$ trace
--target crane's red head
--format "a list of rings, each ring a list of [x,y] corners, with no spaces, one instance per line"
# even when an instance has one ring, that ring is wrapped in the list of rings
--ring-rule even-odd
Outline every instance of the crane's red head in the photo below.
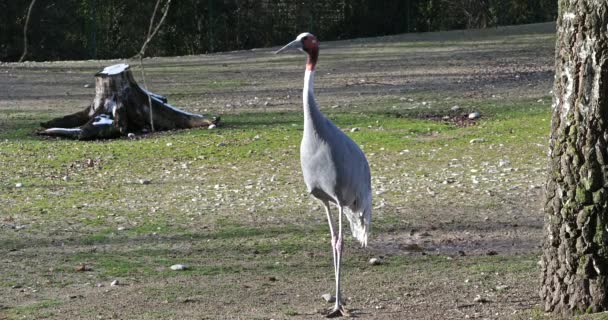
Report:
[[[306,32],[299,35],[296,39],[275,52],[277,54],[288,49],[292,48],[300,50],[306,53],[308,57],[306,66],[307,70],[314,70],[318,59],[319,49],[319,42],[315,36]]]

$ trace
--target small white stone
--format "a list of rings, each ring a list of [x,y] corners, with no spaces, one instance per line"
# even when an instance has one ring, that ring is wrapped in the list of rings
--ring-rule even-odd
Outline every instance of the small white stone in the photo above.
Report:
[[[477,294],[473,300],[473,302],[486,303],[490,301],[480,295],[478,293],[478,296]]]
[[[322,297],[327,303],[331,303],[335,302],[335,296],[330,295],[332,294],[327,293],[325,294],[323,294]]]
[[[170,269],[175,271],[179,271],[186,270],[189,268],[185,265],[180,264],[176,264],[171,266],[170,265]]]
[[[208,129],[212,129],[216,128],[216,125],[214,124],[210,124],[212,125],[209,125]]]
[[[20,183],[16,183],[15,186],[16,188],[20,188],[23,187],[23,184],[19,182]]]
[[[479,143],[485,142],[485,139],[481,138],[475,138],[471,140],[470,140],[469,144],[470,142],[470,144]]]
[[[127,136],[129,139],[134,139],[135,138],[135,134],[133,133],[128,133]]]
[[[479,112],[471,112],[473,113],[469,113],[468,117],[470,120],[474,120],[480,118],[480,116],[481,116]]]
[[[349,131],[351,132],[355,132],[360,131],[360,128],[356,127],[353,128]]]
[[[374,265],[379,265],[381,264],[381,260],[377,258],[372,258],[369,260],[369,264]]]
[[[117,280],[113,280],[110,285],[112,286],[116,286],[120,285],[119,281]]]
[[[460,106],[456,105],[452,107],[451,106],[451,111],[459,111],[461,109]]]
[[[72,179],[70,177],[66,175],[67,176],[63,176],[62,179],[62,180],[66,181],[70,181]]]
[[[147,185],[151,183],[151,181],[147,179],[140,179],[139,182],[140,184]]]

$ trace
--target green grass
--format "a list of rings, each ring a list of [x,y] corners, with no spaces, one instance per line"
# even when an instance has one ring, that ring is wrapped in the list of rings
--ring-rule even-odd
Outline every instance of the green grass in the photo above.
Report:
[[[4,169],[0,174],[0,188],[8,197],[8,215],[26,212],[44,221],[62,217],[76,217],[91,228],[102,227],[109,222],[107,215],[110,211],[127,218],[141,215],[152,206],[157,211],[170,212],[182,209],[193,198],[203,192],[209,201],[215,190],[200,191],[217,184],[236,187],[248,180],[255,180],[257,174],[270,173],[263,168],[275,166],[281,179],[300,183],[298,177],[287,173],[298,167],[298,145],[302,133],[301,114],[296,112],[244,113],[225,116],[226,126],[218,130],[189,130],[151,135],[135,141],[123,139],[112,141],[87,142],[39,139],[31,135],[33,124],[23,130],[0,132],[0,163]],[[528,101],[518,103],[480,105],[483,116],[477,125],[463,128],[444,123],[381,112],[351,113],[328,113],[328,117],[363,147],[367,154],[391,158],[397,157],[402,150],[410,151],[404,170],[409,167],[419,174],[431,173],[437,167],[465,153],[475,157],[475,162],[494,161],[505,155],[498,152],[487,152],[488,146],[497,145],[518,156],[511,159],[515,166],[537,161],[543,150],[533,144],[545,145],[551,117],[547,105]],[[147,222],[153,229],[156,224],[169,225],[168,217],[155,215],[160,220]],[[442,149],[430,159],[424,155],[428,149]],[[416,168],[417,159],[429,161],[430,166]],[[139,224],[132,232],[148,233],[152,232]],[[141,185],[138,181],[143,178],[151,180],[151,185]],[[280,196],[279,189],[266,191],[269,195]],[[470,139],[483,138],[483,143],[471,144]],[[348,132],[353,127],[362,128],[357,132]],[[85,164],[94,159],[95,165],[90,167]],[[24,188],[15,188],[15,183],[22,183]],[[369,159],[374,165],[374,156]]]
[[[109,231],[92,234],[81,240],[77,240],[72,244],[99,245],[106,245],[114,243],[131,243],[125,252],[82,252],[71,257],[65,271],[71,273],[72,267],[82,263],[94,266],[94,270],[102,277],[127,277],[136,275],[140,277],[163,277],[181,274],[168,270],[169,266],[176,263],[184,263],[192,267],[184,272],[202,275],[212,275],[243,272],[246,267],[242,262],[253,261],[262,256],[278,256],[295,255],[305,251],[326,251],[328,242],[324,240],[326,228],[304,228],[292,226],[257,228],[222,222],[216,231],[193,233],[166,232],[166,236],[145,234],[131,230],[126,235],[120,235],[115,231]],[[197,243],[193,247],[172,249],[161,244],[165,241],[180,243]],[[274,270],[280,268],[272,262],[260,264],[263,269]],[[227,260],[239,255],[243,261],[231,262]],[[212,256],[217,261],[207,264],[212,260],[206,260]],[[157,231],[154,227],[148,231]]]
[[[49,299],[33,303],[12,308],[8,310],[8,319],[40,319],[47,318],[58,315],[57,311],[51,310],[46,310],[57,306],[61,306],[64,302],[58,299]]]

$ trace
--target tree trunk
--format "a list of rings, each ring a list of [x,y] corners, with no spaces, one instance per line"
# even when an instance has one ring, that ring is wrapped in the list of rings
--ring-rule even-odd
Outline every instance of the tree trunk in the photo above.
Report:
[[[546,310],[569,314],[580,312],[596,312],[608,310],[608,122],[608,40],[607,36],[608,2],[593,0],[561,1],[557,25],[556,68],[549,156],[549,168],[544,207],[545,217],[545,234],[541,264],[542,277],[540,294]]]
[[[79,112],[42,123],[41,127],[49,128],[38,133],[44,135],[70,137],[85,140],[116,137],[130,133],[140,133],[150,132],[152,127],[156,130],[168,130],[201,127],[208,127],[219,123],[219,117],[205,117],[180,110],[168,104],[164,96],[145,91],[135,81],[127,64],[119,64],[106,68],[95,75],[95,96],[92,104]],[[152,117],[150,117],[150,101],[152,109]]]

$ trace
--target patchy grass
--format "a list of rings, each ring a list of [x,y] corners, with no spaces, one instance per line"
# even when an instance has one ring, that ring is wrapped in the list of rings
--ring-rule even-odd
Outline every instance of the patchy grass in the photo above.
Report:
[[[63,301],[56,299],[44,299],[44,300],[10,309],[6,317],[11,318],[27,319],[30,318],[36,319],[47,318],[55,317],[61,315],[55,310],[53,310],[54,307],[58,307],[62,305]]]
[[[3,246],[16,249],[9,256],[22,259],[57,243],[73,248],[72,255],[66,252],[45,256],[45,264],[58,264],[54,272],[65,286],[81,286],[84,276],[73,277],[75,266],[84,263],[93,269],[85,275],[88,282],[107,283],[119,278],[130,286],[176,278],[198,278],[261,275],[283,279],[316,277],[319,268],[330,270],[329,238],[321,207],[304,194],[299,175],[297,146],[301,135],[301,114],[294,112],[232,114],[225,116],[227,127],[214,131],[191,130],[151,135],[138,140],[86,142],[26,139],[29,133],[1,143],[4,157],[3,190],[8,196],[7,225],[25,225],[24,229],[7,231],[11,236],[2,238]],[[390,205],[389,209],[377,209],[373,224],[374,239],[401,227],[411,230],[428,227],[424,214],[410,215],[391,209],[425,203],[426,187],[436,190],[434,203],[446,200],[459,202],[471,196],[471,190],[484,190],[469,182],[473,175],[496,176],[484,171],[483,163],[496,163],[507,156],[520,171],[507,173],[515,181],[527,175],[530,164],[540,162],[544,149],[533,145],[545,143],[549,112],[538,112],[542,105],[525,101],[520,105],[503,108],[494,104],[496,111],[473,126],[465,128],[443,123],[380,112],[358,113],[330,112],[328,116],[364,147],[372,164],[376,188],[385,192],[375,200]],[[497,286],[505,276],[511,282],[534,276],[536,267],[534,256],[472,256],[449,261],[444,254],[417,257],[372,246],[372,252],[348,249],[344,264],[346,288],[353,286],[353,268],[369,271],[364,262],[370,254],[388,255],[385,263],[372,271],[376,281],[402,274],[417,274],[402,281],[409,291],[442,274],[452,274],[445,282],[481,281],[486,286]],[[505,209],[504,198],[483,197],[458,206],[464,211],[461,223],[478,219],[466,212],[484,211],[488,216]],[[452,222],[458,215],[447,215],[440,205],[434,207],[444,216],[434,221],[461,228]],[[286,317],[309,314],[310,310],[287,307],[278,310]],[[452,172],[459,174],[457,188],[440,182]],[[182,302],[167,288],[161,296],[169,304]],[[189,265],[189,271],[172,272],[168,267],[176,263]],[[22,278],[22,270],[7,270],[3,272],[9,278]],[[455,159],[466,160],[466,168],[448,166]],[[387,297],[399,298],[401,289],[395,287]],[[508,190],[508,186],[497,183],[488,189]],[[471,144],[470,139],[484,138],[482,143]],[[138,183],[143,178],[151,180],[149,186]],[[41,241],[45,246],[31,246],[31,241]],[[88,168],[86,159],[94,159],[94,165]],[[361,127],[360,131],[350,133],[350,127]],[[67,227],[72,231],[66,234],[59,230]],[[350,238],[348,247],[357,247]],[[464,242],[459,249],[469,250]],[[387,185],[390,178],[396,186]]]

